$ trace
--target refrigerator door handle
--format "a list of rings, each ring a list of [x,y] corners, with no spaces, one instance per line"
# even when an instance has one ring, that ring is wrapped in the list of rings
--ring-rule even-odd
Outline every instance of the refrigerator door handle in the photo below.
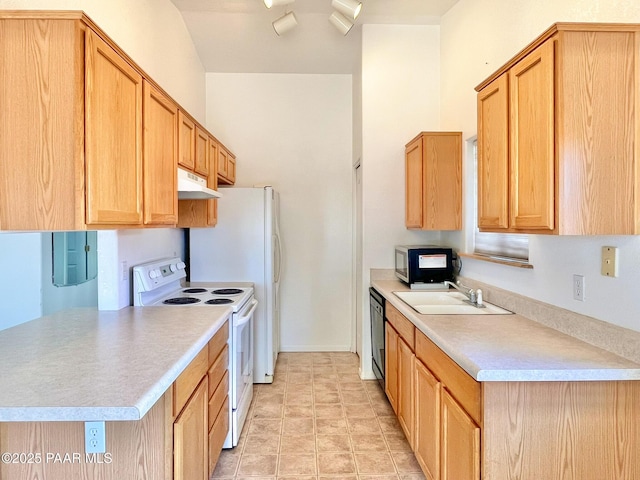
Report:
[[[274,277],[274,283],[279,283],[281,275],[282,252],[282,248],[280,240],[279,235],[274,235],[275,245],[276,243],[277,261],[275,262]]]

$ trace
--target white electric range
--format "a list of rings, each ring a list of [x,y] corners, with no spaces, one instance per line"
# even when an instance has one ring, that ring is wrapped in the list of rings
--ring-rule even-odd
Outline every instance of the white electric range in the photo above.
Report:
[[[231,448],[236,446],[249,409],[253,394],[253,316],[258,303],[255,299],[253,286],[249,283],[210,283],[200,282],[190,284],[184,281],[186,277],[186,264],[179,258],[166,258],[135,266],[133,270],[133,284],[134,306],[161,306],[169,308],[200,308],[212,305],[228,305],[232,310],[229,333],[229,380],[230,428],[224,444],[224,448]]]

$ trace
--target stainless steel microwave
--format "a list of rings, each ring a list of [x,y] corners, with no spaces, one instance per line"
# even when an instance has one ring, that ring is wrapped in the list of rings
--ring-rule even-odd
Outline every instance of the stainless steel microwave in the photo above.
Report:
[[[454,268],[454,253],[451,248],[438,246],[426,245],[419,245],[415,246],[395,246],[395,273],[398,278],[409,285],[418,284],[441,283],[447,280],[453,280]]]

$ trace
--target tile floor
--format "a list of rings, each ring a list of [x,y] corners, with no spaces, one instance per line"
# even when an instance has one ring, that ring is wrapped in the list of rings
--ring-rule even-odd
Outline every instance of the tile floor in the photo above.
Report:
[[[212,477],[214,479],[256,480],[260,479],[307,480],[418,480],[424,477],[384,394],[376,381],[362,381],[358,375],[358,357],[348,352],[326,353],[280,353],[278,359],[274,384],[255,385],[253,402],[237,448],[223,451]]]

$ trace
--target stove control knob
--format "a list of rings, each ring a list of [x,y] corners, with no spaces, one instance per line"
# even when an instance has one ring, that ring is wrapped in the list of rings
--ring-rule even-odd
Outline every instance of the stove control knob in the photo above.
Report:
[[[158,273],[157,270],[153,269],[155,270],[150,270],[148,274],[151,279],[154,279],[158,277]]]
[[[176,272],[177,270],[177,264],[170,264],[170,268],[171,272]]]
[[[186,268],[186,263],[181,261],[177,263],[177,268],[182,270]]]

